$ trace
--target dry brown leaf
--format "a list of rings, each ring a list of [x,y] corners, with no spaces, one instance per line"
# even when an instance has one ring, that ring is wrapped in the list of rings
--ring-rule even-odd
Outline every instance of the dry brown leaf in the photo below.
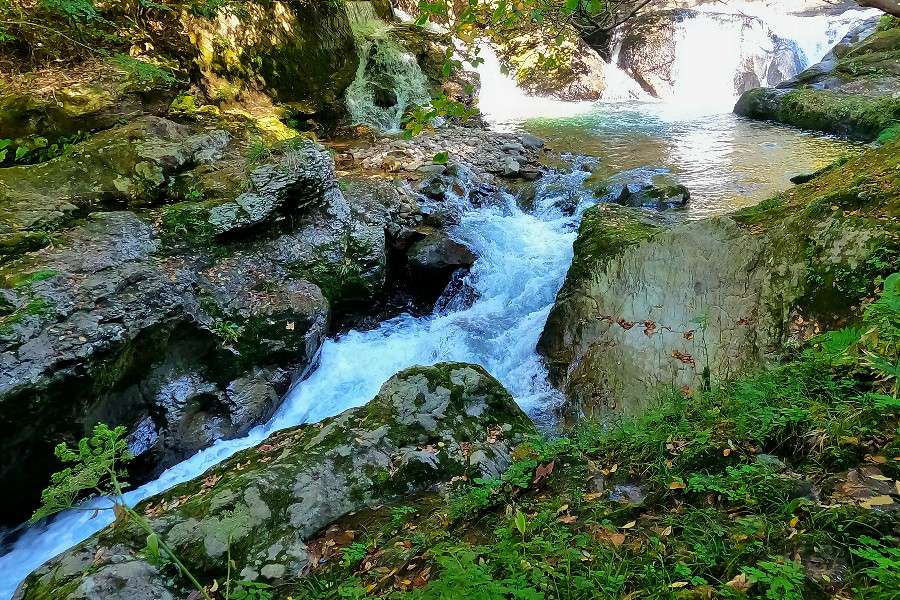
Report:
[[[679,481],[675,480],[677,481],[672,481],[669,485],[669,489],[672,490],[681,490],[686,489],[687,485],[683,482]]]
[[[860,502],[860,506],[864,508],[872,508],[882,506],[888,506],[894,504],[894,500],[889,496],[885,495],[875,496]]]

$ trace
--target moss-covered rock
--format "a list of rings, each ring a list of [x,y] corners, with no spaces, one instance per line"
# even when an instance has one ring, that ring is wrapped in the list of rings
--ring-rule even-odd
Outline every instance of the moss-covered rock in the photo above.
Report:
[[[111,128],[123,119],[148,114],[161,116],[165,114],[180,85],[171,73],[161,69],[157,77],[139,75],[122,64],[109,60],[97,60],[84,65],[66,77],[48,77],[47,73],[27,73],[5,81],[0,80],[0,137],[12,140],[7,156],[7,163],[11,161],[18,146],[42,137],[48,145],[74,138],[78,135]]]
[[[853,32],[821,62],[775,89],[759,88],[748,91],[739,100],[735,108],[737,114],[755,119],[776,121],[790,125],[830,133],[864,141],[880,140],[882,133],[900,125],[900,29],[891,25],[877,30],[866,38],[871,29]]]
[[[327,524],[351,512],[450,481],[454,477],[497,477],[512,463],[512,447],[535,429],[502,386],[480,367],[462,364],[442,364],[431,367],[414,367],[392,377],[370,403],[319,423],[278,432],[257,447],[240,453],[195,480],[176,487],[137,506],[203,583],[226,574],[228,554],[235,563],[241,578],[279,583],[301,574],[311,565],[306,540]],[[126,569],[137,577],[129,581],[129,590],[151,586],[157,597],[179,597],[182,581],[163,582],[143,554],[144,536],[133,526],[109,528],[33,573],[17,592],[17,598],[61,598],[75,587],[88,590],[99,579],[112,577]],[[95,557],[89,569],[80,557]]]
[[[0,171],[0,260],[40,247],[50,241],[48,235],[79,217],[95,210],[146,206],[160,200],[176,173],[191,166],[218,158],[229,140],[228,134],[222,130],[203,131],[156,117],[145,117],[128,124],[97,134],[87,141],[71,148],[62,155],[46,163],[8,168]]]
[[[815,332],[851,321],[883,277],[897,269],[900,258],[900,231],[896,219],[900,211],[900,157],[896,143],[854,158],[779,196],[735,214],[682,225],[652,235],[642,227],[633,235],[617,213],[597,208],[588,213],[577,242],[574,262],[540,341],[540,349],[547,357],[552,377],[571,396],[575,412],[638,411],[646,407],[656,389],[674,386],[690,391],[750,371],[778,357]]]

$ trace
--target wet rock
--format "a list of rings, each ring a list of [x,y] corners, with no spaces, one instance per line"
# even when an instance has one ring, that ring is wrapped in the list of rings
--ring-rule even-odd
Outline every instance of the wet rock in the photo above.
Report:
[[[59,441],[79,439],[99,421],[129,427],[132,447],[140,457],[133,479],[149,476],[218,439],[238,436],[271,414],[292,379],[310,365],[329,328],[329,307],[318,288],[252,253],[225,258],[158,256],[161,245],[152,226],[127,211],[93,214],[85,224],[66,233],[53,250],[24,258],[3,268],[12,309],[0,327],[0,426],[3,452],[19,455],[23,460],[2,464],[0,475],[5,484],[17,486],[21,494],[3,499],[3,513],[9,520],[27,517],[56,462],[51,449]]]
[[[201,162],[209,162],[219,157],[229,139],[229,135],[220,130],[204,131],[157,117],[145,117],[126,125],[100,133],[73,148],[62,156],[41,164],[0,169],[0,259],[45,246],[49,242],[48,234],[92,210],[131,206],[145,206],[159,200],[176,172]]]
[[[299,140],[285,149],[282,155],[271,164],[265,164],[253,170],[250,175],[251,190],[238,196],[234,201],[221,204],[211,209],[208,220],[214,232],[219,235],[226,234],[258,225],[271,219],[276,212],[298,212],[315,202],[328,203],[326,195],[337,193],[333,160],[324,148],[310,141]]]
[[[408,260],[412,273],[412,281],[420,281],[419,286],[436,290],[438,294],[445,288],[454,272],[462,268],[467,268],[474,264],[476,255],[463,244],[451,239],[444,231],[433,231],[426,234],[424,238],[414,244],[408,252]]]
[[[539,350],[544,354],[552,380],[568,394],[571,413],[598,416],[612,411],[640,412],[659,389],[681,388],[683,394],[756,369],[818,332],[853,318],[862,302],[859,291],[852,291],[839,282],[843,276],[823,284],[817,273],[850,273],[867,267],[866,282],[886,276],[890,268],[869,264],[873,252],[896,257],[900,251],[900,232],[890,217],[896,209],[900,179],[895,145],[847,161],[807,185],[799,186],[756,207],[727,216],[678,225],[667,230],[641,220],[648,216],[603,205],[586,211],[576,244],[574,260],[539,342]],[[881,182],[878,188],[864,184],[871,176]],[[845,211],[868,216],[850,219]],[[833,201],[838,198],[848,198],[846,206]]]
[[[624,206],[636,208],[651,208],[659,210],[664,210],[686,206],[690,198],[689,190],[668,174],[668,170],[643,168],[622,172],[612,177],[595,187],[595,195]]]
[[[505,390],[480,367],[461,364],[442,364],[432,367],[414,367],[392,377],[370,403],[319,423],[278,432],[259,446],[240,453],[196,479],[137,506],[202,582],[224,575],[228,548],[243,577],[262,578],[275,582],[299,576],[308,567],[309,555],[305,542],[319,530],[348,513],[439,485],[461,474],[486,477],[498,476],[512,461],[512,447],[535,429]],[[97,574],[122,573],[114,565],[137,564],[127,570],[135,576],[129,585],[137,589],[153,589],[159,598],[175,592],[169,584],[159,580],[142,553],[145,535],[129,526],[106,530],[40,568],[19,588],[16,598],[24,600],[72,587],[97,585]],[[59,568],[82,555],[96,557],[90,570]]]

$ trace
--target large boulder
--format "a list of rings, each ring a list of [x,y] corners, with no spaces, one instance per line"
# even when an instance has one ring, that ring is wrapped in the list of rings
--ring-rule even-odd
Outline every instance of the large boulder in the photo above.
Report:
[[[329,306],[317,287],[265,260],[265,253],[244,253],[218,259],[207,255],[165,257],[153,227],[130,212],[92,214],[85,224],[59,236],[52,251],[32,255],[5,266],[0,313],[0,425],[3,453],[22,458],[0,466],[0,481],[19,490],[19,494],[3,498],[3,515],[11,521],[24,517],[32,510],[54,464],[53,445],[79,439],[99,421],[128,426],[132,450],[140,457],[136,478],[149,477],[219,439],[237,436],[271,415],[290,383],[311,365],[329,327]]]
[[[440,364],[433,367],[414,367],[392,377],[370,403],[319,423],[278,432],[257,447],[238,454],[195,479],[148,500],[136,507],[202,583],[225,576],[229,556],[240,578],[277,584],[303,575],[311,564],[305,541],[333,521],[349,513],[437,486],[456,477],[497,477],[511,464],[513,446],[535,431],[532,423],[498,382],[480,367],[463,364]],[[108,528],[40,568],[25,581],[15,595],[18,600],[59,596],[72,592],[90,597],[91,591],[108,588],[113,581],[126,582],[131,598],[184,598],[186,581],[163,578],[159,566],[150,564],[144,551],[146,533],[129,523]]]
[[[298,111],[305,113],[333,112],[340,109],[339,105],[344,91],[354,79],[358,62],[348,8],[357,2],[306,2],[294,0],[283,4],[258,1],[245,2],[240,5],[221,4],[210,14],[197,14],[189,10],[182,13],[183,27],[196,49],[195,62],[202,75],[202,82],[210,98],[232,95],[242,87],[264,90],[279,102],[295,104]]]
[[[852,31],[821,62],[775,88],[755,88],[744,93],[735,106],[735,113],[752,119],[771,120],[794,126],[843,136],[862,141],[872,141],[900,124],[900,25],[887,21],[884,26],[876,28],[873,23],[866,23]]]
[[[221,129],[206,130],[180,124],[158,117],[142,117],[128,124],[99,133],[87,141],[75,146],[61,156],[45,163],[0,169],[0,260],[48,245],[50,234],[76,219],[96,210],[146,206],[162,200],[174,175],[180,171],[199,164],[218,160],[230,139],[230,135]]]
[[[660,389],[682,388],[685,393],[752,370],[780,356],[813,334],[848,322],[878,285],[879,278],[896,270],[900,261],[900,232],[896,220],[900,205],[900,156],[897,143],[871,151],[754,208],[728,215],[662,229],[646,222],[643,214],[604,205],[587,212],[575,246],[575,259],[538,345],[548,364],[552,380],[569,394],[572,413],[602,414],[613,411],[640,412]]]

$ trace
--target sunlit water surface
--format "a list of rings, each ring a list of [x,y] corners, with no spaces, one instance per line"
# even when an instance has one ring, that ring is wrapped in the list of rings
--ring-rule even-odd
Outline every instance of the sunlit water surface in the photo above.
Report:
[[[496,125],[502,129],[524,131],[545,139],[549,147],[555,150],[599,157],[598,174],[645,168],[667,170],[691,192],[691,202],[681,216],[690,220],[727,212],[757,203],[791,186],[790,177],[812,172],[841,158],[861,152],[864,147],[841,140],[770,123],[751,121],[730,113],[706,115],[693,113],[689,108],[660,103],[596,104],[590,111],[579,115],[555,118],[538,118],[500,121]]]

